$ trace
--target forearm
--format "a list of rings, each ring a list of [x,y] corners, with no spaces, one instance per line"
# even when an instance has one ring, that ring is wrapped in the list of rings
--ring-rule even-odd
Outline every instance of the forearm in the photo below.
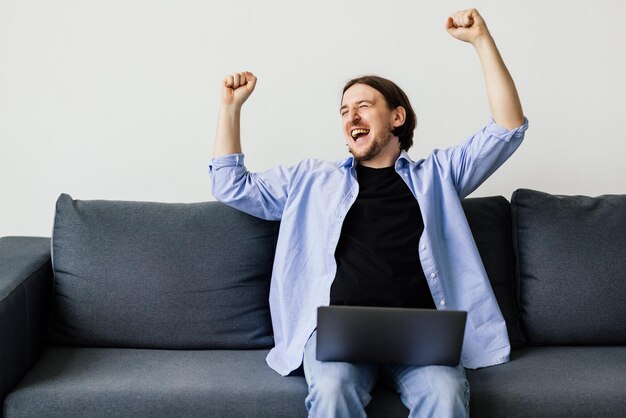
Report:
[[[513,80],[501,57],[493,38],[489,34],[482,37],[475,42],[473,44],[479,56],[481,63],[485,80],[487,94],[492,117],[496,123],[508,129],[513,129],[520,126],[524,121],[524,115],[515,85]]]
[[[219,113],[214,148],[213,157],[217,157],[229,154],[237,153],[241,153],[240,132],[240,119],[241,107],[237,106],[221,105]]]

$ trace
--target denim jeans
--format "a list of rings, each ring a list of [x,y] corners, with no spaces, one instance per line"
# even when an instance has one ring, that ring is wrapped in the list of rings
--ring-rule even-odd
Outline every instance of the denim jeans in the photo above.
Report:
[[[305,404],[310,418],[349,418],[366,417],[365,408],[372,399],[370,393],[375,384],[381,369],[396,392],[400,394],[401,400],[410,411],[409,418],[424,417],[469,417],[469,386],[464,369],[460,363],[457,367],[443,366],[415,366],[387,363],[369,363],[323,362],[315,359],[317,331],[314,331],[306,344],[303,361],[303,369],[309,392],[305,400]]]

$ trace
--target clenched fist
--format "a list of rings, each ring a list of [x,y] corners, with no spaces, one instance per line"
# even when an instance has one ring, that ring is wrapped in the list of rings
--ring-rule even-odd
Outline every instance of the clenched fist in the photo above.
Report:
[[[477,10],[472,8],[472,9],[461,10],[451,14],[446,20],[445,27],[449,34],[457,39],[474,44],[479,39],[485,36],[490,36],[490,35],[485,22]]]
[[[257,79],[251,72],[246,71],[244,72],[234,73],[224,78],[221,90],[221,99],[222,105],[241,107],[253,91],[255,87]]]

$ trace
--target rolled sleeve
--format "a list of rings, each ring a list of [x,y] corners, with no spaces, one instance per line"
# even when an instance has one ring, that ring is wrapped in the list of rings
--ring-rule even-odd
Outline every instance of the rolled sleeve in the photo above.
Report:
[[[212,175],[214,171],[224,167],[243,166],[244,154],[242,153],[235,153],[233,154],[229,154],[213,158],[209,166],[209,174]]]
[[[208,168],[212,189],[212,193],[216,199],[228,204],[228,196],[232,194],[233,188],[237,186],[236,178],[242,179],[245,175],[246,169],[243,163],[244,158],[244,154],[240,153],[234,153],[213,158]]]
[[[448,167],[456,189],[460,198],[465,198],[484,182],[487,178],[511,156],[520,145],[528,128],[528,120],[524,115],[524,122],[518,127],[510,130],[498,124],[490,117],[487,124],[469,138],[463,144],[448,149],[438,155],[443,167]]]
[[[513,136],[519,137],[523,137],[523,133],[528,129],[528,120],[524,115],[524,120],[521,126],[510,130],[498,124],[494,121],[493,117],[490,117],[488,123],[485,128],[486,132],[493,136],[506,142],[509,142]]]
[[[288,187],[296,169],[295,167],[288,168],[281,166],[259,173],[249,172],[244,165],[244,153],[234,153],[213,158],[209,166],[209,173],[212,183],[212,193],[216,199],[230,206],[254,216],[269,220],[280,220],[288,192]]]

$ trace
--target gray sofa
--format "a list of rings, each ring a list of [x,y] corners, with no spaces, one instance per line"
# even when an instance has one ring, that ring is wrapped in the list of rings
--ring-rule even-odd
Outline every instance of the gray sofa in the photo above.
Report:
[[[0,237],[0,394],[4,417],[193,417],[304,417],[307,386],[301,368],[284,378],[268,367],[264,359],[274,342],[268,304],[269,281],[279,223],[254,218],[215,201],[189,204],[75,199],[64,193],[57,200],[52,237]],[[471,416],[488,417],[626,416],[626,195],[585,196],[557,196],[521,188],[508,200],[502,197],[468,198],[462,204],[505,319],[513,349],[510,363],[467,372],[471,387]],[[370,417],[407,417],[408,411],[383,379],[373,390],[373,400],[366,409]]]

